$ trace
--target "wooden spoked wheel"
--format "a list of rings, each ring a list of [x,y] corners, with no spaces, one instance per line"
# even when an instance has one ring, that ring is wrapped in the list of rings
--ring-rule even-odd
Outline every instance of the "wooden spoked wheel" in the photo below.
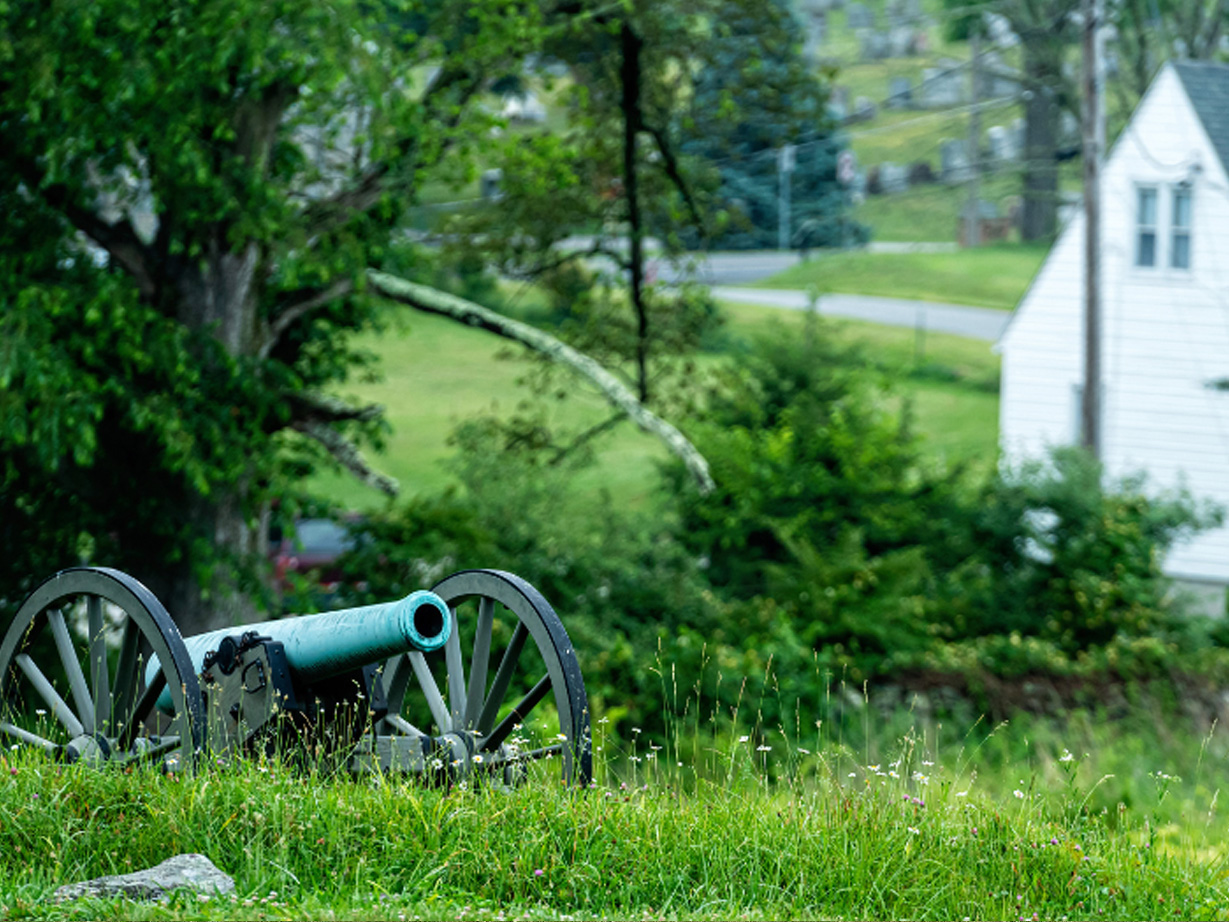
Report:
[[[0,638],[0,741],[37,747],[67,761],[126,764],[149,760],[171,771],[190,767],[202,749],[205,724],[198,680],[179,631],[160,602],[142,583],[121,572],[106,568],[72,568],[54,575],[31,593]],[[152,657],[157,657],[157,667],[148,667]]]
[[[493,570],[467,570],[448,577],[432,588],[449,606],[454,621],[450,637],[442,652],[427,654],[415,651],[392,658],[382,672],[389,710],[380,732],[446,738],[452,766],[437,766],[455,774],[486,775],[514,784],[525,776],[531,762],[556,762],[566,783],[588,784],[593,773],[588,702],[575,650],[557,614],[537,590],[514,574]],[[492,655],[503,647],[497,663]],[[435,676],[443,676],[443,691]],[[421,694],[412,693],[412,683]]]

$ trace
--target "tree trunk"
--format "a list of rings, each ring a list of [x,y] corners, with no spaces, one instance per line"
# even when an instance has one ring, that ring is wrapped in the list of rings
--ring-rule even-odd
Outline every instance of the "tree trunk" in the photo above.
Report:
[[[643,124],[640,93],[642,40],[629,24],[623,23],[621,34],[621,74],[622,92],[621,105],[624,131],[623,144],[623,181],[628,213],[630,256],[630,284],[632,304],[637,320],[636,359],[638,394],[641,404],[649,401],[648,375],[649,319],[643,291],[644,271],[642,218],[638,194],[638,165],[636,152],[637,138]]]
[[[137,574],[163,603],[184,636],[256,621],[260,614],[253,600],[241,590],[236,574],[242,565],[239,558],[256,553],[259,536],[246,517],[244,491],[236,488],[222,493],[192,497],[184,511],[184,527],[190,531],[192,542],[205,542],[224,551],[221,560],[206,574],[198,573],[191,557],[160,568],[158,573]]]
[[[1058,144],[1059,110],[1054,89],[1062,73],[1055,73],[1045,47],[1037,48],[1032,42],[1024,45],[1024,69],[1026,84],[1031,94],[1025,104],[1025,161],[1023,173],[1023,195],[1021,227],[1021,239],[1028,241],[1045,240],[1053,237],[1057,230],[1058,172],[1055,155]]]
[[[242,477],[235,483],[215,484],[206,495],[191,491],[184,504],[182,524],[188,535],[186,559],[168,566],[165,573],[150,575],[147,584],[163,602],[184,636],[253,621],[258,613],[256,604],[240,587],[239,573],[264,544],[251,522],[258,518],[250,515],[250,478]],[[202,263],[186,268],[174,280],[177,319],[187,328],[213,336],[233,359],[255,355],[259,345],[257,334],[257,310],[254,285],[260,254],[256,244],[249,244],[238,252],[228,251],[220,230]],[[196,548],[212,548],[201,553]]]

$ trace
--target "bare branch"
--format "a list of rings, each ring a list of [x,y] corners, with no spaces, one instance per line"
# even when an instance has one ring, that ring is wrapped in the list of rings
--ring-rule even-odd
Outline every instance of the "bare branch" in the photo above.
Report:
[[[412,151],[421,143],[416,135],[399,142],[397,155],[374,165],[350,187],[329,198],[313,204],[305,214],[306,222],[315,234],[327,233],[373,208],[390,185],[393,174],[391,162],[409,163],[408,175],[415,176],[418,167]],[[484,81],[483,75],[474,73],[464,66],[454,65],[440,72],[422,96],[423,124],[442,125],[444,130],[453,128],[460,122],[470,98],[477,93]],[[440,150],[446,150],[449,145],[445,144]],[[456,99],[451,95],[456,90]]]
[[[73,193],[66,184],[58,183],[45,183],[43,173],[34,160],[20,156],[10,161],[28,188],[40,196],[49,207],[63,215],[70,223],[101,247],[132,277],[143,297],[152,298],[156,292],[154,277],[149,267],[150,250],[141,240],[127,219],[110,225],[91,209],[74,200]]]
[[[473,302],[375,270],[368,270],[368,277],[376,290],[388,297],[422,311],[445,316],[520,343],[537,352],[566,365],[595,384],[611,404],[628,416],[644,431],[656,436],[686,465],[701,492],[707,494],[715,488],[706,459],[679,430],[647,409],[612,373],[593,359],[544,332],[528,325],[501,315]]]
[[[554,259],[540,260],[530,267],[520,268],[513,268],[509,266],[510,259],[503,260],[501,267],[510,277],[521,279],[532,279],[543,273],[553,270],[579,259],[585,259],[600,256],[610,260],[621,269],[628,270],[630,266],[626,258],[616,250],[610,248],[600,241],[596,241],[586,249],[570,251],[558,254]]]
[[[270,323],[264,340],[258,352],[258,357],[263,360],[269,355],[289,327],[304,315],[337,299],[353,291],[353,280],[346,279],[334,283],[327,288],[283,309]]]
[[[550,459],[548,464],[553,467],[558,465],[580,448],[602,434],[610,430],[625,418],[625,414],[619,413],[611,417],[579,434],[570,444],[560,447]]]
[[[393,478],[370,467],[357,447],[334,429],[319,423],[306,422],[295,424],[293,428],[318,442],[344,467],[350,471],[362,482],[390,496],[397,496],[400,491],[399,483]]]
[[[706,233],[706,226],[702,219],[689,185],[683,176],[669,140],[661,129],[646,122],[642,126],[653,138],[664,161],[667,175],[682,196],[692,221],[702,233]]]
[[[347,421],[370,422],[380,419],[385,409],[377,404],[358,406],[351,405],[340,399],[329,395],[307,392],[289,392],[284,395],[286,400],[294,409],[294,419],[292,424],[305,423],[330,423]]]

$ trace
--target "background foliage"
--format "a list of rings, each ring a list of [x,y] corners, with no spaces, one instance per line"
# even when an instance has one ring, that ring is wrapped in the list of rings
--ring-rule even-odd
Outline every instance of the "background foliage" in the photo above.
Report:
[[[945,467],[929,460],[883,376],[865,356],[813,318],[805,335],[765,337],[711,377],[689,430],[712,464],[719,489],[705,497],[690,489],[681,469],[663,468],[661,501],[638,511],[577,489],[584,453],[559,464],[505,424],[481,419],[462,426],[454,436],[462,486],[370,516],[363,527],[368,537],[347,563],[354,602],[386,598],[425,584],[453,569],[510,560],[558,608],[581,651],[595,710],[638,726],[655,726],[654,705],[664,668],[692,678],[714,664],[731,680],[721,693],[732,707],[747,682],[761,682],[771,659],[773,693],[764,706],[767,722],[787,700],[807,700],[825,674],[851,682],[900,683],[931,674],[988,705],[986,677],[1059,676],[1122,678],[1181,674],[1219,645],[1217,630],[1181,612],[1158,565],[1172,541],[1220,520],[1221,513],[1180,494],[1150,495],[1141,479],[1103,486],[1099,469],[1077,452],[1058,452],[1045,464],[1001,472]]]

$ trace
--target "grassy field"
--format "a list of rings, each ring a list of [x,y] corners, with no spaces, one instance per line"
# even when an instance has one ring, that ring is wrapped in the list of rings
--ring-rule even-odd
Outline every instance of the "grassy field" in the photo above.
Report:
[[[1155,731],[1136,744],[1090,719],[1088,737],[1066,730],[1071,749],[1033,727],[963,728],[963,743],[945,745],[936,740],[962,737],[897,711],[875,749],[857,750],[822,728],[795,732],[699,721],[682,749],[672,739],[616,741],[596,726],[597,778],[585,791],[564,789],[543,763],[522,788],[426,787],[401,777],[347,778],[246,761],[185,776],[64,766],[27,751],[0,756],[0,919],[818,918],[839,919],[1224,919],[1229,911],[1224,823],[1213,794],[1228,780],[1222,752],[1193,734],[1159,749]],[[94,899],[56,906],[48,897],[62,883],[143,868],[181,851],[203,853],[237,881],[235,896],[207,901],[181,894],[164,906]],[[1091,737],[1102,747],[1089,754],[1078,744]],[[866,708],[846,692],[846,706]]]
[[[759,283],[759,287],[806,289],[815,286],[822,292],[840,292],[935,301],[1011,310],[1023,295],[1046,255],[1046,247],[1026,245],[1004,245],[940,254],[841,252],[814,256],[808,262],[795,265]]]
[[[378,354],[383,381],[355,384],[348,392],[358,400],[383,404],[392,430],[385,450],[371,459],[382,470],[397,478],[408,496],[434,492],[456,482],[446,463],[454,452],[448,441],[451,431],[462,422],[484,412],[509,415],[531,397],[530,389],[519,383],[532,369],[522,350],[490,335],[439,317],[414,314],[402,326],[364,339],[363,345]],[[657,441],[622,423],[606,437],[596,468],[582,475],[582,482],[604,483],[612,492],[631,502],[644,502],[654,483],[653,459],[666,455]],[[352,508],[369,508],[384,501],[383,496],[345,474],[318,474],[309,489]],[[595,425],[607,417],[605,403],[579,383],[568,400],[553,406],[555,420],[577,426]]]
[[[407,496],[435,492],[456,482],[448,463],[454,452],[448,441],[450,432],[461,422],[485,411],[508,415],[530,397],[530,390],[518,383],[532,368],[520,351],[489,335],[438,317],[415,314],[382,334],[365,336],[361,344],[378,355],[383,380],[351,385],[346,396],[383,405],[392,428],[385,450],[371,459],[377,467],[397,478]],[[983,343],[937,334],[926,336],[924,355],[918,356],[913,331],[852,322],[831,322],[834,333],[865,344],[887,376],[898,380],[901,395],[910,400],[918,429],[927,436],[936,454],[949,459],[979,457],[992,461],[997,449],[997,359]],[[596,465],[579,476],[580,489],[607,489],[621,501],[638,506],[651,502],[656,482],[656,462],[667,456],[660,443],[624,421],[601,440]],[[791,330],[803,321],[799,313],[744,305],[724,305],[730,344],[780,327]],[[310,481],[309,490],[349,508],[374,508],[385,501],[382,495],[343,473],[320,473]],[[551,413],[558,422],[579,428],[599,423],[607,417],[606,405],[583,385],[576,384],[567,400],[551,403]],[[698,358],[701,371],[725,359],[712,353]],[[940,373],[911,377],[919,361]]]
[[[868,196],[852,209],[852,218],[872,228],[872,241],[907,242],[953,242],[957,240],[960,220],[967,203],[967,193],[963,186],[949,186],[939,182],[914,186],[902,193]],[[1011,199],[1019,196],[1020,182],[1017,175],[1004,173],[984,178],[980,199],[999,205],[1002,213],[1006,212]]]

